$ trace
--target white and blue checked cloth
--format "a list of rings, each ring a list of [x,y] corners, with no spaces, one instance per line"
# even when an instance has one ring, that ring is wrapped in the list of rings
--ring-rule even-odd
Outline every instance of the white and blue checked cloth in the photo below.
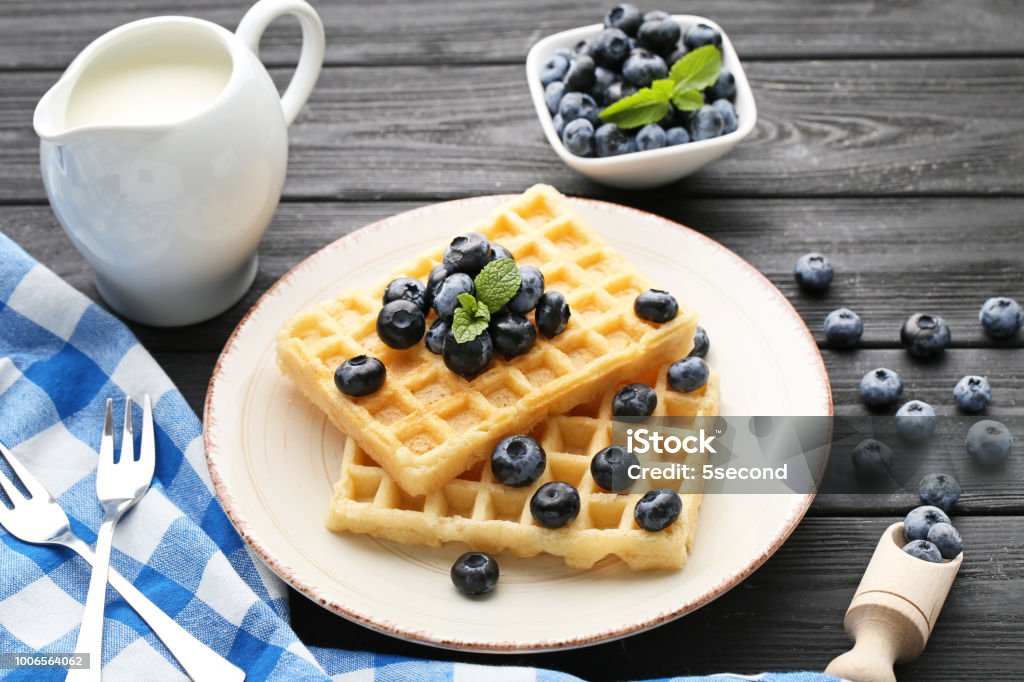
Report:
[[[461,681],[481,679],[504,682],[577,680],[563,673],[525,668],[493,668],[306,647],[289,627],[285,586],[245,548],[213,493],[204,457],[200,422],[160,368],[124,325],[48,271],[0,232],[0,438],[46,486],[70,516],[74,531],[92,544],[102,511],[95,497],[96,453],[106,398],[149,393],[154,404],[158,456],[152,489],[116,529],[113,558],[114,566],[176,620],[214,650],[246,670],[249,680],[290,679],[360,682],[387,680]],[[0,652],[70,652],[75,645],[88,583],[88,565],[68,549],[27,545],[0,530]],[[172,657],[129,606],[111,590],[108,594],[103,661],[105,680],[179,680],[184,675]],[[62,670],[5,670],[9,679],[63,679]],[[757,679],[792,682],[831,679],[811,673],[721,679]]]

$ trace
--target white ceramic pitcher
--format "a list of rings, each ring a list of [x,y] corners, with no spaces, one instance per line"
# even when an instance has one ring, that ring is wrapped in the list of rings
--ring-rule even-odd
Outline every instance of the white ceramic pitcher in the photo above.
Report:
[[[42,173],[49,199],[63,228],[94,269],[99,292],[114,309],[134,321],[157,326],[185,325],[207,319],[227,309],[249,289],[257,272],[257,248],[279,201],[287,165],[287,130],[313,89],[324,57],[324,30],[317,13],[303,0],[261,0],[246,13],[234,34],[213,23],[193,18],[170,16],[135,21],[110,31],[86,47],[36,106],[33,125],[41,140]],[[302,51],[293,79],[281,98],[258,56],[259,41],[268,24],[285,13],[298,17],[302,30]]]

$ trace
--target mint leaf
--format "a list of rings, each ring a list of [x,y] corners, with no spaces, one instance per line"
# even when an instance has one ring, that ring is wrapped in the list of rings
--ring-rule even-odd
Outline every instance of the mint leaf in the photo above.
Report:
[[[479,304],[477,300],[473,295],[466,293],[458,294],[458,300],[463,308],[472,316],[476,315],[479,308]]]
[[[487,264],[474,279],[477,300],[490,312],[498,312],[518,292],[521,282],[521,276],[518,268],[513,260],[509,258],[499,258]]]
[[[705,45],[685,55],[674,64],[670,70],[669,77],[676,85],[676,93],[688,90],[702,90],[710,86],[717,80],[721,67],[721,51],[713,45]]]
[[[617,101],[603,110],[599,115],[602,120],[616,124],[620,128],[627,129],[640,127],[661,120],[669,111],[669,99],[671,95],[671,90],[665,91],[663,86],[658,90],[647,88],[642,89],[635,94]]]
[[[652,82],[649,88],[657,97],[667,100],[672,96],[675,86],[675,82],[667,78],[665,79],[659,79]]]
[[[685,90],[673,95],[672,102],[676,109],[682,111],[694,111],[700,108],[704,103],[703,95],[697,90]]]
[[[485,306],[480,306],[476,314],[470,312],[465,308],[461,307],[455,310],[452,325],[453,336],[458,343],[466,343],[475,339],[487,329],[489,324],[489,313]]]

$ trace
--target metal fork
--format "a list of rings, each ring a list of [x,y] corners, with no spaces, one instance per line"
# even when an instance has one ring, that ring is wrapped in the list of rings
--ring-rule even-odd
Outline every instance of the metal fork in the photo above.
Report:
[[[71,530],[68,516],[45,488],[7,448],[0,444],[0,451],[29,495],[22,494],[15,484],[0,469],[0,485],[14,507],[10,509],[0,503],[0,524],[15,537],[27,543],[64,546],[74,551],[89,563],[94,564],[96,558],[91,548]],[[112,567],[109,573],[109,583],[133,608],[167,647],[190,677],[197,682],[240,682],[245,679],[244,671],[220,656],[179,625]],[[143,435],[143,448],[153,441],[153,433],[150,402],[147,395],[144,404]],[[101,661],[97,658],[90,660],[90,665],[98,671]]]

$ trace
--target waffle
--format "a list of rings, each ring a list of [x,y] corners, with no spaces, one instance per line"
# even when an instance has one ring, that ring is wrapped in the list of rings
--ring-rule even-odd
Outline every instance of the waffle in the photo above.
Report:
[[[351,291],[299,313],[278,332],[277,349],[280,368],[339,429],[350,436],[410,495],[432,492],[482,459],[504,435],[527,432],[549,414],[563,413],[596,396],[605,387],[651,367],[679,357],[679,346],[691,347],[697,316],[683,304],[676,319],[659,325],[639,319],[632,310],[635,296],[653,285],[572,212],[564,198],[552,188],[539,184],[494,212],[483,222],[460,231],[476,230],[512,251],[519,265],[537,265],[546,277],[546,289],[563,292],[573,313],[566,331],[551,340],[539,336],[532,351],[509,362],[497,356],[488,369],[470,381],[453,373],[420,342],[408,350],[394,350],[381,343],[374,329],[384,287],[394,277],[405,275],[424,280],[443,255],[443,246],[411,263],[372,289]],[[387,381],[377,393],[354,399],[336,390],[332,373],[345,359],[364,354],[379,358],[387,369]]]
[[[683,510],[679,519],[663,532],[649,532],[637,527],[632,514],[640,494],[615,494],[603,492],[593,481],[589,469],[592,455],[611,443],[612,401],[618,387],[564,415],[548,417],[532,434],[546,451],[548,464],[543,476],[532,487],[512,488],[496,482],[487,463],[481,463],[429,495],[413,497],[405,493],[351,438],[346,442],[340,474],[328,514],[327,527],[333,531],[352,531],[399,542],[438,547],[447,542],[461,541],[473,549],[495,553],[506,551],[523,558],[545,552],[563,557],[570,567],[586,569],[608,555],[615,555],[634,570],[679,568],[685,563],[693,541],[701,496],[699,486],[682,489]],[[639,379],[656,389],[659,399],[655,416],[706,417],[717,415],[719,402],[719,376],[713,371],[704,389],[683,395],[666,388],[665,365]],[[581,510],[575,522],[555,531],[537,525],[529,511],[529,501],[538,486],[555,479],[575,484],[581,495]],[[685,462],[693,466],[702,463],[700,456],[692,455]],[[678,486],[679,481],[663,481],[664,486]]]

